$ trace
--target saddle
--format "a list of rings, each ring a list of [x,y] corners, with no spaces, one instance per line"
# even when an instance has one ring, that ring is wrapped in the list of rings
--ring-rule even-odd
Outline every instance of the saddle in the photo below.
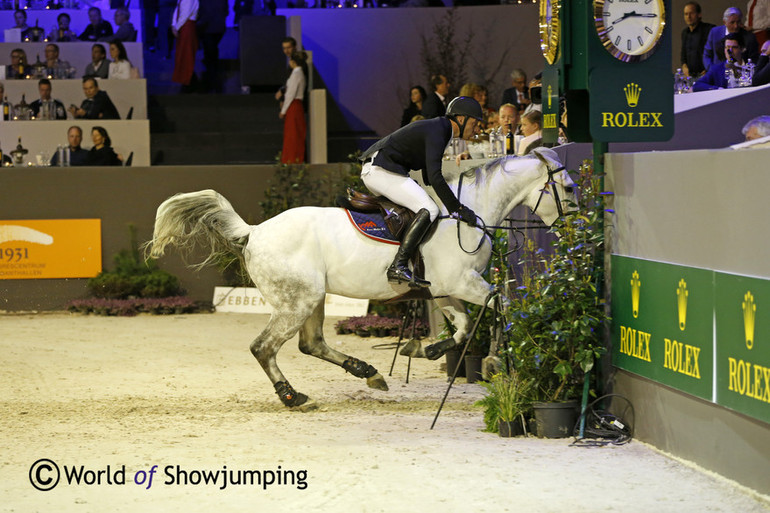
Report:
[[[346,196],[338,196],[336,202],[338,206],[358,212],[367,213],[379,213],[382,217],[388,229],[397,241],[401,241],[403,232],[410,224],[416,215],[410,210],[389,200],[383,196],[375,196],[348,188]]]
[[[346,195],[341,195],[336,198],[336,205],[352,212],[357,212],[381,217],[393,238],[400,242],[405,231],[415,217],[414,213],[407,208],[393,202],[382,196],[375,196],[348,188]],[[408,293],[389,301],[403,301],[413,299],[428,299],[432,297],[427,289],[411,289]],[[424,279],[425,265],[421,254],[418,250],[411,260],[414,275]],[[354,217],[349,215],[351,221],[355,225]],[[376,239],[387,242],[378,236]],[[361,225],[356,225],[361,230]],[[427,233],[426,238],[431,234]]]

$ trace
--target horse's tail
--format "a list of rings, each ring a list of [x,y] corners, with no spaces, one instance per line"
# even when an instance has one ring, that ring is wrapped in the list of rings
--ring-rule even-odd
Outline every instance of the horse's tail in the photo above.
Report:
[[[252,228],[237,214],[230,203],[221,195],[212,189],[197,192],[176,194],[163,202],[157,209],[153,238],[147,245],[150,257],[157,258],[163,255],[167,246],[176,246],[182,254],[187,255],[198,245],[209,251],[208,256],[200,263],[191,265],[197,268],[217,262],[221,257],[235,254],[238,258],[242,258],[242,249]]]

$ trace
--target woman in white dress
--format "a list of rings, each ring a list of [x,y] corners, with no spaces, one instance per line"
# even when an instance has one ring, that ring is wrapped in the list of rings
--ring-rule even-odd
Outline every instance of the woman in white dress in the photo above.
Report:
[[[132,66],[128,59],[126,50],[122,42],[118,41],[114,41],[110,43],[110,54],[112,61],[109,65],[108,79],[130,79]]]

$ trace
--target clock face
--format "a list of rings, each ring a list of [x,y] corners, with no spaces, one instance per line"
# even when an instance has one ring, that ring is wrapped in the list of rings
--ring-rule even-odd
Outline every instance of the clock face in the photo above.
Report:
[[[557,57],[560,35],[560,18],[561,0],[540,0],[539,28],[541,41],[540,42],[542,53],[548,63],[553,64]]]
[[[664,0],[594,0],[594,16],[597,33],[604,47],[615,57],[626,62],[638,62],[650,57],[660,41],[665,24],[665,15]]]

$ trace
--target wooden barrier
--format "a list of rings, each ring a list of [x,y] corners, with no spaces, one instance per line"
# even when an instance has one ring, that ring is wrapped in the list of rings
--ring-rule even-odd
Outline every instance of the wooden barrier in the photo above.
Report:
[[[8,154],[17,146],[19,136],[22,138],[22,144],[28,151],[24,160],[24,165],[37,164],[37,155],[50,158],[56,150],[58,145],[67,145],[67,131],[70,126],[77,125],[83,130],[83,148],[88,149],[92,148],[91,131],[94,126],[101,126],[106,129],[112,141],[112,145],[116,153],[121,154],[126,160],[133,151],[132,166],[150,166],[150,143],[149,120],[62,120],[60,121],[17,121],[0,123],[0,143],[4,154]]]
[[[133,108],[132,119],[147,119],[147,91],[145,79],[127,80],[109,79],[97,79],[100,89],[105,91],[115,105],[122,119],[125,119],[130,109]],[[82,85],[82,79],[71,79],[67,80],[52,80],[52,98],[59,100],[68,108],[72,103],[79,107],[85,98]],[[26,97],[26,103],[31,103],[39,98],[38,87],[38,80],[4,80],[5,94],[11,104],[17,104],[21,101],[23,93]],[[71,118],[69,112],[67,118]]]
[[[58,28],[57,17],[63,13],[67,13],[71,17],[70,29],[77,35],[83,33],[89,23],[88,14],[88,10],[85,6],[83,9],[37,10],[27,10],[27,24],[31,27],[37,25],[45,30],[46,35],[54,29]],[[142,23],[141,10],[137,9],[129,9],[130,17],[129,20],[137,31],[137,42],[143,41],[142,36]],[[0,27],[7,29],[11,28],[15,25],[14,14],[14,10],[4,10],[0,12]],[[115,30],[114,16],[115,10],[106,10],[102,9],[102,15],[103,19],[110,22]]]
[[[68,61],[75,70],[75,77],[81,78],[85,73],[86,66],[91,63],[91,49],[93,42],[70,42],[68,43],[56,43],[60,50],[59,58],[63,61]],[[38,55],[43,62],[45,58],[45,46],[49,43],[41,42],[33,43],[0,43],[0,63],[10,65],[10,56],[13,49],[21,48],[25,51],[29,64],[34,64]],[[128,57],[133,66],[140,70],[143,76],[143,52],[141,43],[124,43]],[[109,57],[109,43],[102,43],[105,48]]]

